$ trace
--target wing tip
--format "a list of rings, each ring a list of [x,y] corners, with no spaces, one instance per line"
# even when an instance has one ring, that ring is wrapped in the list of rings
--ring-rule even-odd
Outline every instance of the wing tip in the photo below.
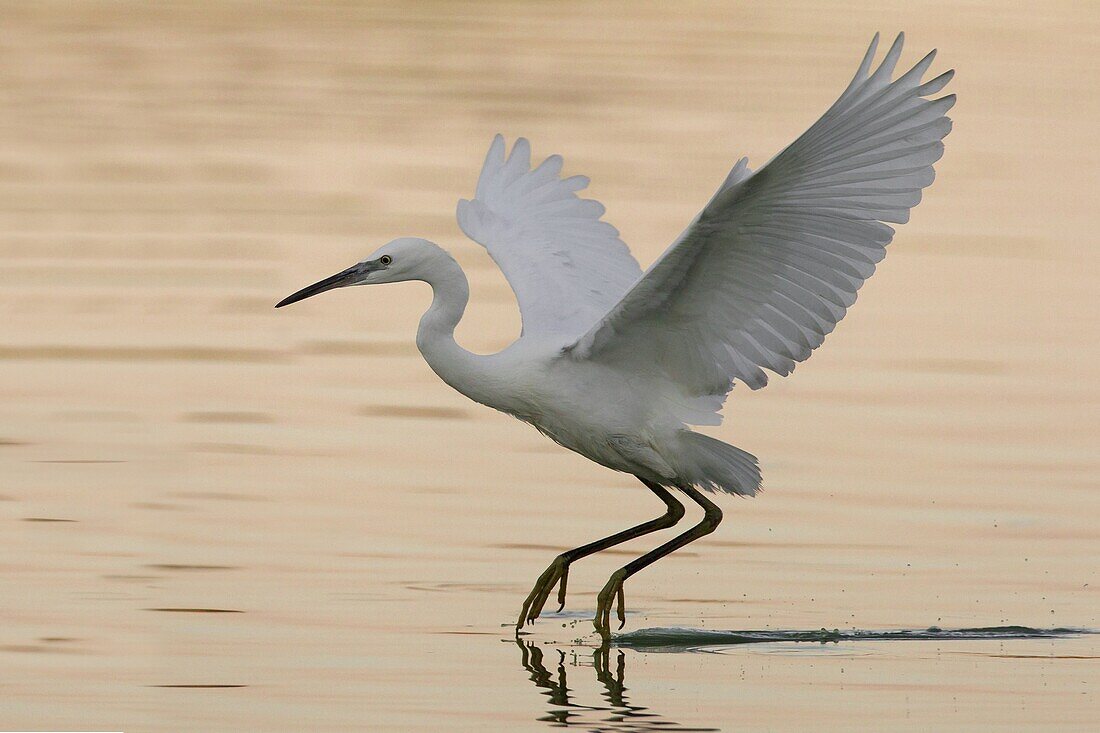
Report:
[[[530,161],[531,147],[528,139],[521,136],[516,139],[508,156],[509,164],[514,160],[522,165],[525,171],[530,169]]]
[[[574,192],[584,190],[589,186],[591,181],[589,177],[584,175],[575,175],[562,179],[561,178],[561,183],[571,186]]]
[[[899,32],[885,56],[875,75],[884,74],[888,77],[892,75],[894,70],[903,50],[905,38],[904,32]]]
[[[844,91],[837,100],[837,104],[841,103],[852,95],[857,87],[863,83],[866,79],[870,70],[872,62],[876,53],[880,39],[880,33],[876,31],[852,79]]]
[[[739,377],[749,388],[751,390],[756,391],[766,387],[769,381],[769,377],[767,373],[762,370],[758,369],[758,374],[754,374],[746,377],[746,376]]]
[[[876,30],[866,52],[861,67],[869,67],[870,63],[877,51],[877,49],[881,39],[881,33]]]
[[[933,78],[930,82],[940,82],[941,88],[944,86],[954,78],[956,71],[953,67]]]
[[[467,237],[474,241],[479,243],[477,235],[477,229],[479,225],[479,220],[478,211],[475,200],[463,199],[459,199],[456,205],[455,217],[460,229]]]
[[[503,134],[498,132],[494,136],[486,156],[485,167],[491,162],[498,165],[504,162],[505,157],[506,143]]]

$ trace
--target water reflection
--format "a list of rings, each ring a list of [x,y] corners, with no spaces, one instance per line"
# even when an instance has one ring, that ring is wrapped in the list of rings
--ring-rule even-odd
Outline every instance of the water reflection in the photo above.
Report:
[[[591,650],[591,665],[594,669],[596,679],[603,688],[601,694],[605,702],[601,704],[587,705],[575,701],[567,684],[567,668],[578,669],[589,666],[577,649],[565,649],[555,646],[550,646],[552,672],[547,668],[545,648],[533,642],[517,639],[516,643],[521,653],[521,662],[530,679],[547,698],[549,704],[546,714],[536,719],[556,727],[577,727],[592,731],[636,732],[643,731],[667,731],[690,732],[717,731],[717,728],[692,728],[683,726],[628,700],[624,683],[626,652],[606,644]],[[612,656],[614,652],[614,672],[612,672]]]
[[[833,646],[850,642],[943,641],[980,641],[1066,638],[1098,633],[1094,630],[1079,628],[1037,628],[1018,626],[947,629],[938,628],[875,630],[712,630],[681,628],[650,628],[619,635],[610,642],[596,648],[542,645],[523,639],[514,640],[521,652],[521,662],[530,679],[547,699],[546,713],[536,719],[555,727],[575,727],[590,731],[636,732],[643,731],[717,731],[721,729],[686,727],[629,701],[624,680],[627,654],[643,653],[715,651],[750,644],[765,644],[780,652],[807,646],[810,653],[824,645]],[[567,685],[567,669],[579,670],[592,666],[604,701],[585,705],[576,700],[575,690]],[[843,653],[854,654],[851,645],[847,643]],[[590,650],[591,662],[586,661]]]

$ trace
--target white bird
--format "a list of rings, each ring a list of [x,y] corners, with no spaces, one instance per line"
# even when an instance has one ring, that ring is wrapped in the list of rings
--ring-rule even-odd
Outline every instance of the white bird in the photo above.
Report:
[[[459,200],[456,218],[464,233],[486,248],[511,284],[522,316],[522,336],[499,354],[475,355],[457,344],[453,334],[468,302],[468,282],[458,263],[438,245],[420,238],[396,238],[356,265],[287,297],[277,307],[338,287],[418,280],[430,284],[434,300],[420,321],[416,342],[427,363],[444,382],[473,400],[523,420],[559,444],[603,466],[634,475],[667,505],[663,516],[556,556],[522,606],[516,629],[537,619],[555,585],[562,608],[571,562],[636,537],[676,525],[685,509],[669,489],[677,489],[705,509],[701,522],[613,573],[599,595],[594,623],[601,635],[609,636],[611,607],[616,600],[620,629],[625,622],[623,582],[636,572],[716,528],[723,513],[703,492],[755,495],[762,482],[756,458],[747,452],[691,430],[689,425],[719,425],[722,405],[737,380],[756,390],[767,384],[768,371],[785,376],[823,342],[855,300],[858,289],[874,271],[895,231],[887,223],[904,223],[934,177],[933,164],[941,157],[954,95],[929,100],[951,80],[953,70],[921,83],[935,50],[896,80],[890,81],[904,42],[900,33],[877,70],[870,72],[878,40],[877,33],[849,86],[819,120],[765,165],[753,172],[742,157],[707,204],[670,247],[643,273],[613,226],[602,221],[603,205],[577,196],[589,181],[580,175],[561,179],[562,158],[554,154],[532,170],[528,141],[519,138],[507,156],[503,137],[493,139],[472,200]]]

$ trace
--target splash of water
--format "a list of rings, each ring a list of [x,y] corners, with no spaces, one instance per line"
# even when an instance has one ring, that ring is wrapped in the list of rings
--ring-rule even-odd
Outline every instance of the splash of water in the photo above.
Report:
[[[656,651],[687,651],[711,647],[780,642],[809,642],[822,644],[852,641],[888,641],[921,640],[949,641],[962,640],[996,640],[1057,638],[1095,633],[1091,630],[1074,628],[1052,628],[1048,629],[1019,626],[1008,626],[946,629],[933,626],[925,629],[871,630],[850,629],[788,630],[712,630],[688,628],[647,628],[619,635],[612,642],[617,647]]]

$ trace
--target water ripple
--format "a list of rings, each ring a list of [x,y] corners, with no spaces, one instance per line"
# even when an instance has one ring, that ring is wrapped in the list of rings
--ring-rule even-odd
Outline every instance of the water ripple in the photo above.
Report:
[[[926,640],[943,641],[1059,638],[1098,632],[1093,630],[1077,628],[1036,628],[1020,626],[1009,626],[944,629],[934,626],[924,629],[870,630],[853,629],[849,630],[829,629],[809,630],[711,630],[688,628],[655,628],[643,629],[615,636],[613,642],[614,646],[650,651],[685,651],[724,646],[784,642],[838,643],[844,641],[893,641]]]

